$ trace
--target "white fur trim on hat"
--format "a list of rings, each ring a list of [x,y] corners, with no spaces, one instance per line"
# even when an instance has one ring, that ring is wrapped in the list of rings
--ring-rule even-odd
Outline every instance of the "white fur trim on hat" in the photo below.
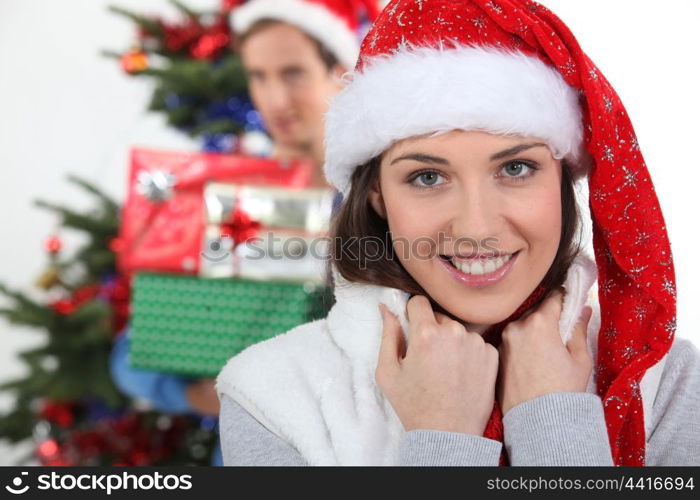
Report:
[[[275,19],[295,26],[322,43],[324,47],[332,52],[343,66],[349,69],[355,66],[359,50],[358,36],[353,32],[345,22],[328,9],[320,5],[301,0],[253,0],[233,10],[231,14],[233,28],[236,33],[244,33],[256,22],[263,19]]]
[[[325,135],[326,147],[324,170],[327,180],[346,195],[350,189],[350,179],[355,168],[386,150],[395,142],[411,137],[454,130],[480,130],[494,133],[536,137],[546,141],[556,159],[568,158],[574,166],[576,177],[580,176],[584,167],[583,126],[577,91],[566,83],[559,73],[536,57],[492,47],[465,46],[442,48],[404,46],[393,55],[375,57],[364,61],[364,71],[348,74],[348,84],[333,100],[326,115]]]

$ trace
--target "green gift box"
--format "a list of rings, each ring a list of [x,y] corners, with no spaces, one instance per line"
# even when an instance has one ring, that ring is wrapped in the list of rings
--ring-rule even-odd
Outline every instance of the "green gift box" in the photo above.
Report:
[[[129,364],[134,367],[186,375],[211,377],[218,374],[229,358],[251,345],[275,336],[303,323],[325,317],[334,300],[332,289],[326,283],[312,282],[261,281],[245,279],[220,279],[156,273],[140,273],[135,276],[132,301]]]

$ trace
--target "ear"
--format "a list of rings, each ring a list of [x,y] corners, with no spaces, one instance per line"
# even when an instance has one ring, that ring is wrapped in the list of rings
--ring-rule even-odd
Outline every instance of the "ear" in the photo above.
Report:
[[[371,205],[375,211],[381,218],[386,219],[386,209],[380,187],[379,179],[377,178],[370,188],[368,195],[369,201]]]
[[[339,64],[335,64],[331,71],[334,78],[340,79],[347,71],[347,70],[343,65]]]
[[[333,86],[336,91],[340,91],[344,86],[342,78],[347,71],[345,67],[339,64],[335,64],[330,71],[330,75],[331,81]]]

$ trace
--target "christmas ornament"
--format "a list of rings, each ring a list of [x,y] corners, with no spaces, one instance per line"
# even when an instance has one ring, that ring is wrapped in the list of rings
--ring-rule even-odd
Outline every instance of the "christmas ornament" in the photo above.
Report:
[[[134,49],[120,57],[120,65],[125,72],[132,75],[143,71],[148,68],[148,57],[146,53],[139,49]]]
[[[223,50],[227,48],[231,40],[229,28],[225,18],[221,17],[194,43],[190,49],[190,54],[196,59],[213,59],[219,56]]]
[[[52,266],[47,269],[36,279],[35,284],[36,287],[42,290],[47,291],[61,283],[60,276],[60,272],[59,268],[55,266]]]
[[[44,243],[44,246],[47,252],[51,254],[57,254],[62,249],[63,243],[61,239],[57,236],[48,237]]]

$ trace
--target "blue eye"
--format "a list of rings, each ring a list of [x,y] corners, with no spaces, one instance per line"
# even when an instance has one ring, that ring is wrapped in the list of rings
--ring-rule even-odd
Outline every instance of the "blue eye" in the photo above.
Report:
[[[540,169],[534,165],[527,162],[517,160],[506,163],[502,168],[502,169],[506,175],[505,176],[510,179],[519,181],[524,180],[532,176],[536,170]]]
[[[419,172],[414,175],[409,179],[409,183],[416,187],[420,189],[429,189],[440,184],[436,183],[442,175],[436,171],[430,170]],[[422,184],[415,184],[418,180],[422,181]]]

